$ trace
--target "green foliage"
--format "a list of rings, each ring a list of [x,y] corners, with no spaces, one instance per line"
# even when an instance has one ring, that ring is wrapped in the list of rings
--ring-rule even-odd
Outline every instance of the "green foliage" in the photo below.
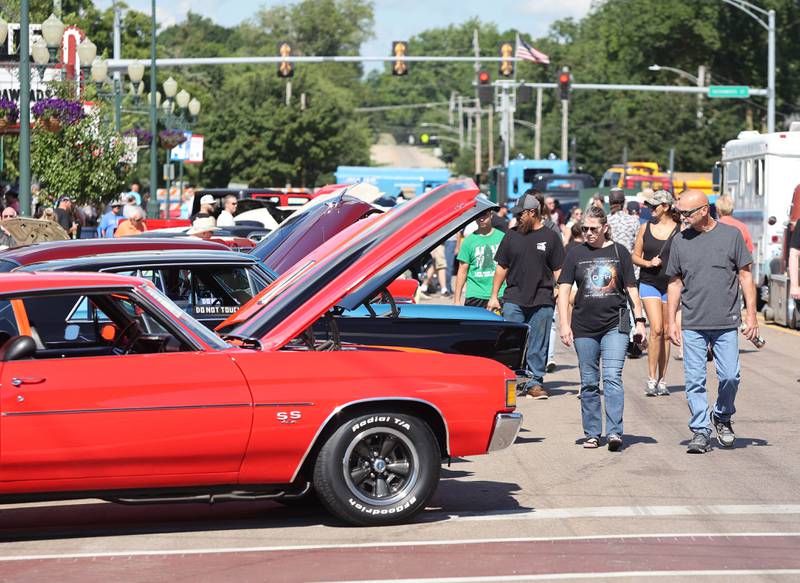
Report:
[[[69,195],[80,203],[97,203],[111,199],[120,192],[124,184],[128,168],[120,162],[124,152],[124,144],[114,132],[103,125],[96,116],[89,116],[78,123],[63,127],[59,132],[51,132],[37,126],[33,129],[31,146],[32,170],[41,183],[41,198],[50,204],[61,195]]]

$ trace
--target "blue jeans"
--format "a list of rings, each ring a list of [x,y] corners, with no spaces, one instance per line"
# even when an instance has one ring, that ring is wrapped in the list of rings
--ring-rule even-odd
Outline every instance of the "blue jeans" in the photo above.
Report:
[[[524,307],[508,302],[504,302],[502,310],[503,318],[508,321],[528,323],[529,331],[527,346],[527,366],[533,385],[542,385],[544,379],[550,332],[554,310],[553,306]]]
[[[581,382],[581,408],[583,429],[586,437],[600,437],[602,432],[600,388],[600,366],[602,361],[602,377],[605,401],[606,435],[616,434],[621,436],[623,431],[624,388],[622,378],[622,372],[629,340],[628,335],[620,332],[616,328],[598,336],[575,338],[574,343],[578,357]]]
[[[712,346],[718,382],[718,396],[713,409],[716,416],[722,421],[728,421],[735,412],[734,403],[740,380],[740,371],[738,337],[737,329],[699,330],[682,330],[682,336],[684,359],[685,391],[691,416],[689,426],[692,432],[700,432],[710,435],[711,431],[706,382],[707,360],[707,346]]]

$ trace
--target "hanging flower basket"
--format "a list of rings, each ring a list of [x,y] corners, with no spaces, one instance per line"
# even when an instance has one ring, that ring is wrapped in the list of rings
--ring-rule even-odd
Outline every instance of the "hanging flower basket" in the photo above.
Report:
[[[148,147],[151,145],[152,135],[150,132],[144,129],[136,127],[128,130],[124,132],[124,135],[129,136],[135,136],[137,141],[137,147],[142,148]]]
[[[85,116],[81,102],[67,100],[56,98],[50,98],[42,100],[36,102],[31,109],[33,114],[44,129],[55,132],[60,131],[63,127],[75,124],[82,120]]]
[[[60,119],[56,117],[46,117],[44,118],[40,118],[39,121],[40,125],[46,130],[54,133],[60,131],[62,128],[62,124]]]
[[[172,149],[186,141],[186,137],[182,130],[174,130],[168,129],[160,132],[159,135],[160,142],[163,148],[168,149]]]
[[[17,123],[19,118],[19,110],[17,105],[14,101],[3,98],[0,101],[0,132],[8,128],[8,127]]]

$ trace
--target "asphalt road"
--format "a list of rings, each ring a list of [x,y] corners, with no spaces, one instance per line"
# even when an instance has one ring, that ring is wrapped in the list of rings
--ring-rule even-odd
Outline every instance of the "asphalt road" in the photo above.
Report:
[[[0,507],[0,581],[150,581],[316,581],[431,580],[442,581],[631,580],[800,581],[800,438],[796,419],[800,404],[800,333],[770,328],[762,330],[768,346],[759,352],[742,340],[742,382],[737,401],[736,448],[699,455],[686,455],[688,409],[682,391],[682,363],[673,360],[668,375],[670,397],[645,398],[646,362],[642,359],[626,363],[625,448],[620,452],[582,449],[575,353],[560,347],[557,371],[546,379],[553,396],[547,401],[522,400],[518,407],[525,417],[524,428],[513,447],[491,455],[457,460],[442,469],[442,482],[429,508],[413,524],[382,528],[346,528],[316,507],[286,507],[276,502],[128,507],[93,500]]]

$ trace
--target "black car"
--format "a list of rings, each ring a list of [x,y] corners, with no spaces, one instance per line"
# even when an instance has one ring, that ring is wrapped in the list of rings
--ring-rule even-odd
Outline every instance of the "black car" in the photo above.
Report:
[[[314,336],[324,339],[332,337],[346,343],[417,348],[492,358],[514,370],[524,369],[528,328],[526,324],[507,322],[484,309],[453,306],[394,304],[389,293],[383,293],[384,304],[368,302],[351,310],[336,308],[314,328]],[[230,251],[171,250],[163,252],[135,252],[100,255],[30,264],[18,269],[25,271],[102,271],[142,277],[150,280],[182,309],[212,330],[273,281],[277,276],[253,256]]]

